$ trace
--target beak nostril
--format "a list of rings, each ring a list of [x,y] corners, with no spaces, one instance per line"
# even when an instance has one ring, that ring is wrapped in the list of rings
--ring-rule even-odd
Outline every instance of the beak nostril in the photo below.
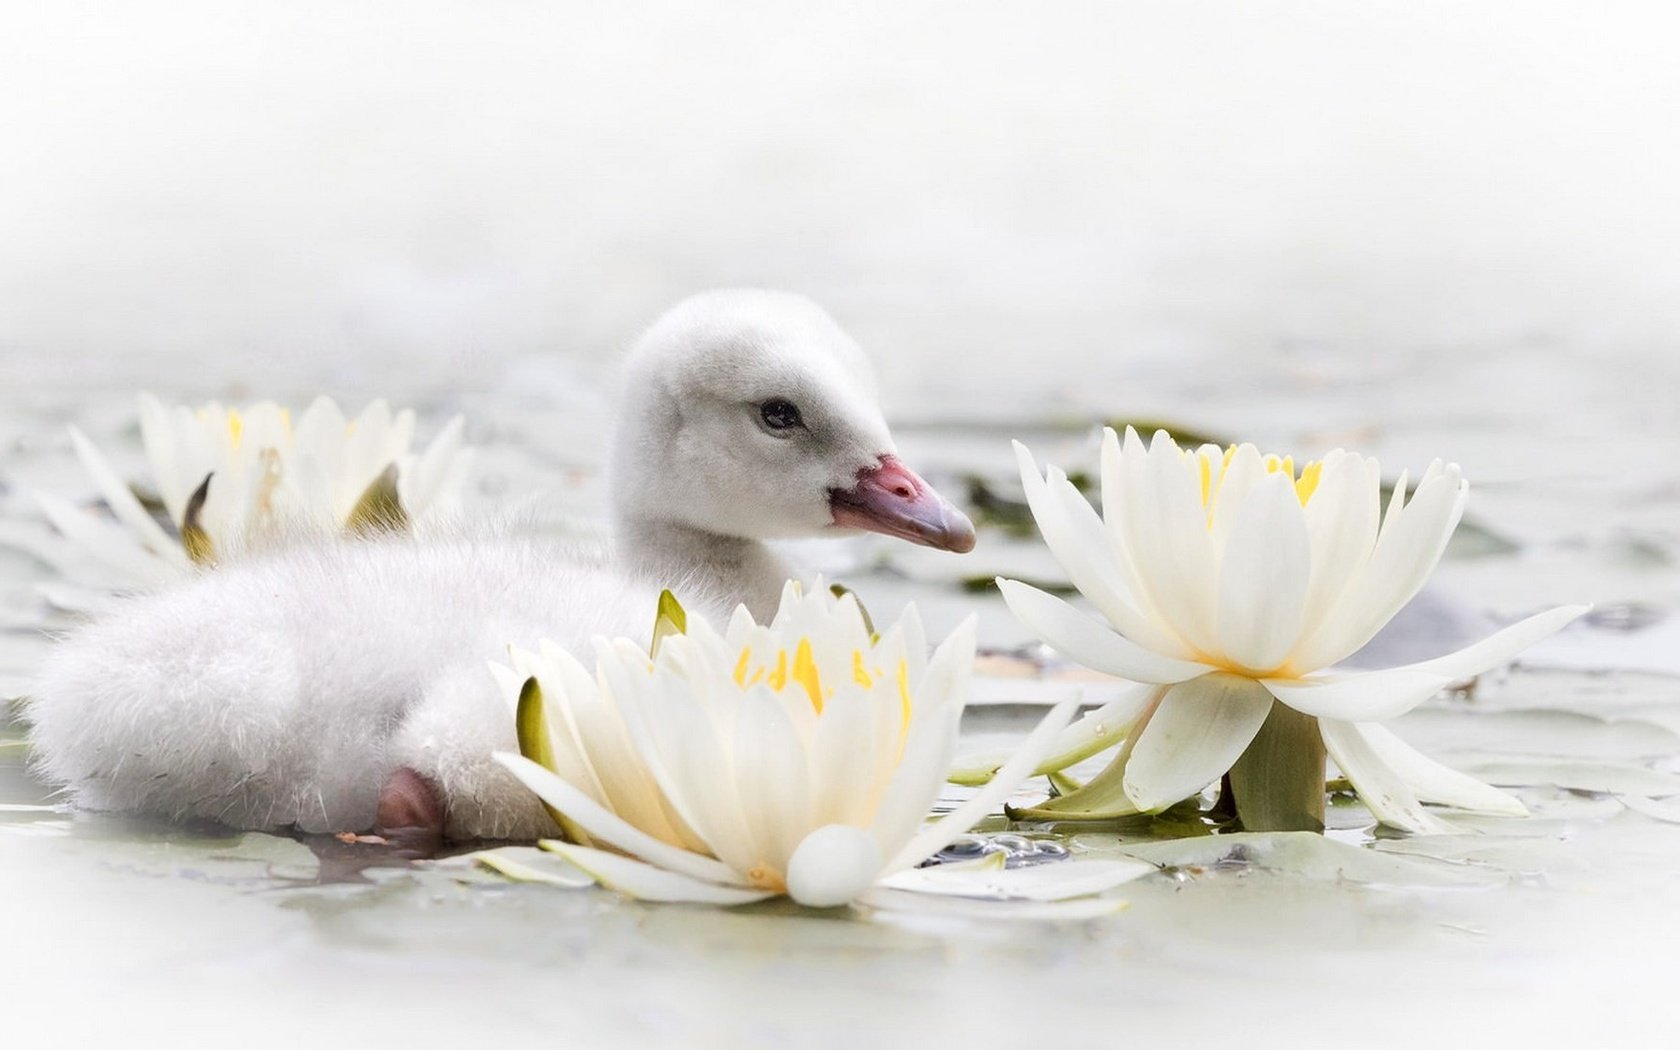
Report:
[[[895,494],[901,498],[908,499],[914,495],[913,491],[907,486],[899,486],[894,490]]]

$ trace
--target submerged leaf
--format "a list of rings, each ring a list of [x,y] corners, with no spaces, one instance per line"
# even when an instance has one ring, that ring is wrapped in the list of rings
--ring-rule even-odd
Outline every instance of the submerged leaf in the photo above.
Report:
[[[1141,435],[1151,435],[1164,430],[1181,448],[1195,448],[1205,445],[1213,445],[1222,449],[1231,447],[1236,443],[1228,438],[1205,431],[1159,419],[1137,418],[1132,419],[1120,418],[1109,421],[1106,425],[1123,435],[1129,427]]]
[[[359,534],[372,534],[384,532],[406,532],[411,522],[401,503],[398,490],[398,465],[393,462],[386,467],[361,495],[346,519],[346,530]]]

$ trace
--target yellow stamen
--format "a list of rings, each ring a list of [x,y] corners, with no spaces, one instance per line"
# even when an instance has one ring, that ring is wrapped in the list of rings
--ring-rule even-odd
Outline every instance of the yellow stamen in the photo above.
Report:
[[[241,416],[237,411],[229,410],[227,414],[227,420],[231,441],[232,448],[237,449],[241,441],[244,424]]]
[[[863,689],[870,689],[873,685],[873,679],[865,666],[863,654],[860,650],[854,650],[854,679]]]
[[[1200,474],[1202,504],[1208,506],[1211,498],[1213,477],[1212,472],[1212,467],[1209,457],[1202,455],[1198,455]]]
[[[804,688],[815,711],[820,714],[823,708],[823,696],[818,669],[815,663],[809,639],[801,639],[796,649],[792,672],[792,678]]]
[[[734,671],[734,680],[738,686],[744,688],[747,684],[746,678],[750,665],[751,647],[744,647]]]
[[[768,684],[774,690],[779,692],[785,687],[788,675],[787,654],[785,650],[779,650],[775,669],[769,673]]]
[[[912,703],[909,686],[907,661],[900,660],[897,671],[897,680],[901,701],[901,714],[903,726],[907,727],[912,715]]]
[[[1296,483],[1296,491],[1301,505],[1305,507],[1318,486],[1322,470],[1322,461],[1313,461],[1303,468],[1300,478]]]

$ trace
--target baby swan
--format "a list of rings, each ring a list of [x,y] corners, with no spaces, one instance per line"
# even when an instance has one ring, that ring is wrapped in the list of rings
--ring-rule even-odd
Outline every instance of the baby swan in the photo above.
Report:
[[[626,357],[610,467],[616,543],[613,554],[505,532],[426,540],[395,538],[298,547],[214,571],[166,591],[134,598],[62,640],[42,667],[28,710],[36,771],[86,808],[212,819],[243,828],[295,827],[306,832],[380,830],[423,850],[446,838],[540,838],[557,830],[536,799],[488,757],[516,746],[510,712],[485,664],[547,637],[586,659],[595,634],[650,641],[658,591],[670,585],[690,608],[720,621],[737,602],[766,618],[788,573],[763,541],[864,529],[959,553],[973,548],[974,532],[967,519],[898,461],[864,354],[827,314],[803,296],[745,289],[704,293],[678,304],[651,327]]]

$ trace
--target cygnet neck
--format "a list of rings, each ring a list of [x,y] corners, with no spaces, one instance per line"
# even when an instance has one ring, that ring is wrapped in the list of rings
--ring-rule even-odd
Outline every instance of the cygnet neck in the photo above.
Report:
[[[723,599],[728,605],[745,604],[756,619],[765,622],[775,611],[788,571],[780,559],[762,542],[741,537],[724,535],[677,522],[620,516],[616,524],[617,552],[622,563],[673,589],[681,601],[684,588],[693,588]]]

